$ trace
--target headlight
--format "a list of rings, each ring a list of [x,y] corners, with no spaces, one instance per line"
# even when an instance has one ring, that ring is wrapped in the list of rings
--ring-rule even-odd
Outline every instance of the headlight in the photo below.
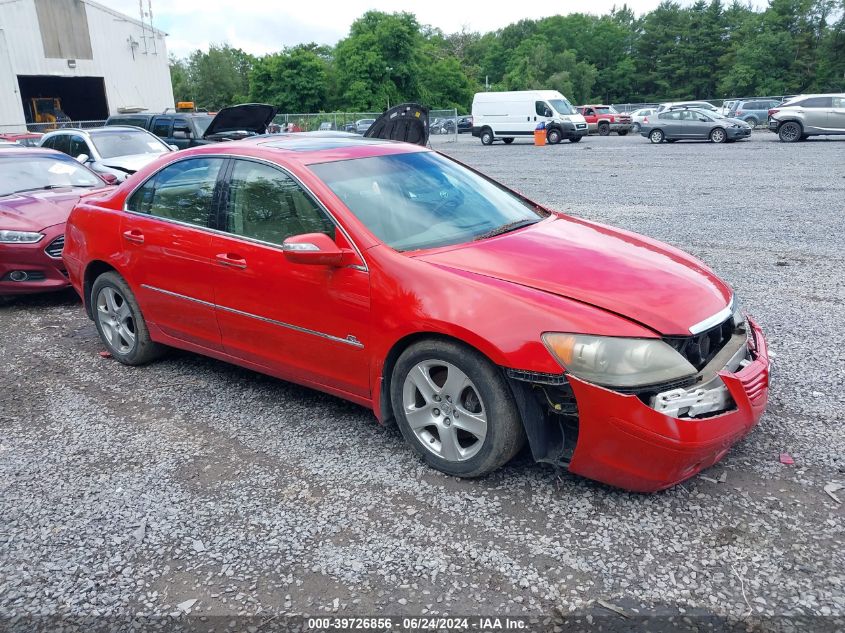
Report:
[[[732,319],[735,327],[739,327],[741,325],[745,323],[746,318],[740,302],[735,294],[732,299]]]
[[[632,387],[667,382],[693,375],[698,371],[679,353],[660,339],[636,339],[560,333],[545,333],[543,337],[545,345],[566,371],[584,380],[609,387]]]
[[[25,232],[5,230],[0,230],[0,243],[36,243],[44,237],[42,234],[34,232]]]

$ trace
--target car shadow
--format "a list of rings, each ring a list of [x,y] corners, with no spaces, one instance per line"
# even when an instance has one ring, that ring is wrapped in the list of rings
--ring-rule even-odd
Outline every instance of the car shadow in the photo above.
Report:
[[[80,298],[73,289],[69,288],[61,291],[35,294],[15,295],[8,295],[0,296],[0,310],[15,308],[47,308],[76,305],[80,303]]]

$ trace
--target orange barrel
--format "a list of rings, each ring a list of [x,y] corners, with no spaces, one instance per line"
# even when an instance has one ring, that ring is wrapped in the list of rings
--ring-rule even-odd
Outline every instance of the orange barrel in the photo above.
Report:
[[[534,130],[534,146],[546,146],[546,132],[544,129]]]

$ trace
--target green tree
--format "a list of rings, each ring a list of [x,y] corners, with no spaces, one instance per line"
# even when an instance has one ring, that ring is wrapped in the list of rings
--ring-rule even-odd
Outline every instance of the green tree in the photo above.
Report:
[[[306,113],[328,110],[330,51],[313,43],[300,45],[287,49],[282,52],[267,55],[257,60],[252,67],[249,83],[249,98],[253,101],[269,103],[276,106],[282,112]]]

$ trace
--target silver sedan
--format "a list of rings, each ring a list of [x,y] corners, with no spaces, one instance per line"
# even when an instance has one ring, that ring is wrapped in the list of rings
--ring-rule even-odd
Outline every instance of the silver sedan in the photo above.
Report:
[[[647,138],[653,143],[672,142],[680,140],[708,140],[715,143],[731,142],[751,137],[751,126],[740,120],[727,118],[715,112],[693,108],[667,109],[654,116],[650,116],[640,124],[640,135]]]

